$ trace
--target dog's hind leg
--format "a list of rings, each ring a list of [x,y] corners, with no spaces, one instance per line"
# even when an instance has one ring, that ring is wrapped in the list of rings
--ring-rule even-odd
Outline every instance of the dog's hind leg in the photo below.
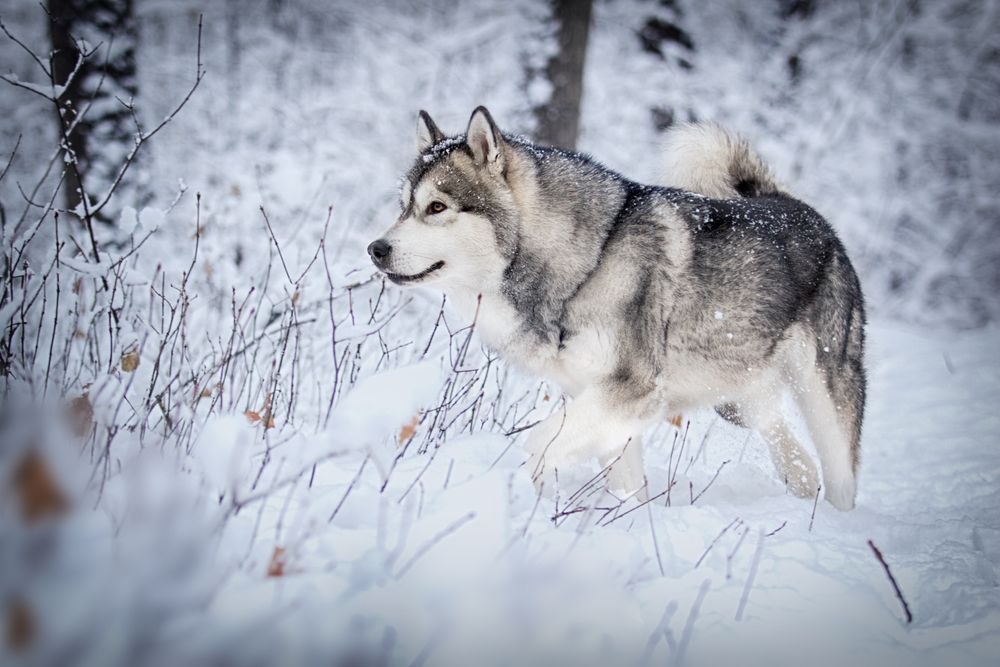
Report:
[[[824,279],[806,313],[809,326],[793,335],[787,366],[789,379],[806,419],[821,460],[826,498],[838,509],[849,510],[855,506],[856,478],[860,455],[860,437],[865,404],[866,382],[864,367],[864,309],[859,282],[843,252],[833,256]]]
[[[761,392],[755,392],[746,400],[740,402],[738,407],[740,419],[749,427],[761,434],[768,444],[772,460],[778,473],[791,493],[802,498],[812,498],[817,494],[819,487],[819,478],[815,463],[810,455],[801,445],[788,426],[780,410],[781,391],[776,384]]]
[[[856,491],[855,462],[853,455],[855,448],[848,430],[853,417],[844,413],[850,405],[839,406],[832,398],[824,372],[812,363],[797,369],[797,377],[793,385],[794,393],[804,415],[821,461],[824,492],[825,498],[838,509],[845,511],[854,508]]]

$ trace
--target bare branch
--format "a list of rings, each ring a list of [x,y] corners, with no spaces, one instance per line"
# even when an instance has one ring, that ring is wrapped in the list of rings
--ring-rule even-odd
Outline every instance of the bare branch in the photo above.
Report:
[[[759,532],[757,544],[754,554],[749,573],[745,583],[744,587],[735,617],[735,621],[741,621],[743,616],[748,599],[758,570],[763,548],[764,539],[764,535]]]
[[[416,562],[439,542],[449,535],[455,532],[478,515],[474,512],[470,511],[434,536],[417,551],[400,569],[395,576],[396,579],[401,578]]]
[[[913,617],[906,599],[905,598],[900,587],[882,553],[876,546],[870,538],[867,543],[884,570],[894,590],[896,596],[903,608],[907,624],[912,623]]]
[[[2,30],[6,36],[23,49],[34,61],[40,67],[47,78],[51,79],[52,75],[50,70],[38,56],[35,52],[28,47],[20,40],[16,36],[11,33],[3,22],[2,17],[0,17],[0,30]]]
[[[13,149],[7,163],[3,169],[0,173],[0,183],[4,179],[13,163],[20,145],[22,135],[19,133]]]

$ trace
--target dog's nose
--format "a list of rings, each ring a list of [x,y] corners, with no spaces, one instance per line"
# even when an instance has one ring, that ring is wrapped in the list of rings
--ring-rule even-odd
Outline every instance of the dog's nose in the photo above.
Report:
[[[382,262],[387,259],[391,252],[392,248],[391,244],[382,239],[378,239],[370,244],[367,249],[370,256],[376,263]]]

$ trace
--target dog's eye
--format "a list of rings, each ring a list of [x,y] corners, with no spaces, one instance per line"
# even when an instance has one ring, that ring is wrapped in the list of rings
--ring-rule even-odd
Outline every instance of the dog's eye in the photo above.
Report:
[[[438,214],[442,212],[447,208],[445,204],[439,201],[433,201],[427,206],[426,213],[430,215]]]

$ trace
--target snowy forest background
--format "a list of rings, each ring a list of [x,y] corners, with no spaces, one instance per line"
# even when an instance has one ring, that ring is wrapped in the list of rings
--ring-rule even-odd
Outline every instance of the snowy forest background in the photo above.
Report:
[[[7,481],[0,511],[0,612],[6,621],[6,657],[41,664],[294,664],[500,664],[634,662],[759,655],[781,664],[805,646],[869,662],[993,664],[1000,651],[1000,458],[995,404],[1000,390],[1000,3],[951,0],[594,1],[424,2],[285,0],[6,0],[0,4],[0,220],[2,224],[0,472]],[[585,470],[538,498],[520,464],[519,437],[561,403],[558,390],[513,372],[479,346],[472,323],[458,321],[436,295],[396,290],[374,274],[363,248],[397,216],[397,181],[413,158],[416,111],[426,108],[446,132],[458,133],[478,104],[486,104],[503,128],[583,151],[638,181],[658,181],[662,133],[676,120],[714,119],[748,136],[793,191],[828,218],[844,240],[864,285],[871,319],[873,388],[858,509],[848,515],[784,496],[757,441],[704,413],[658,429],[649,457],[650,505],[610,498]],[[914,615],[909,624],[868,539],[880,546]]]

